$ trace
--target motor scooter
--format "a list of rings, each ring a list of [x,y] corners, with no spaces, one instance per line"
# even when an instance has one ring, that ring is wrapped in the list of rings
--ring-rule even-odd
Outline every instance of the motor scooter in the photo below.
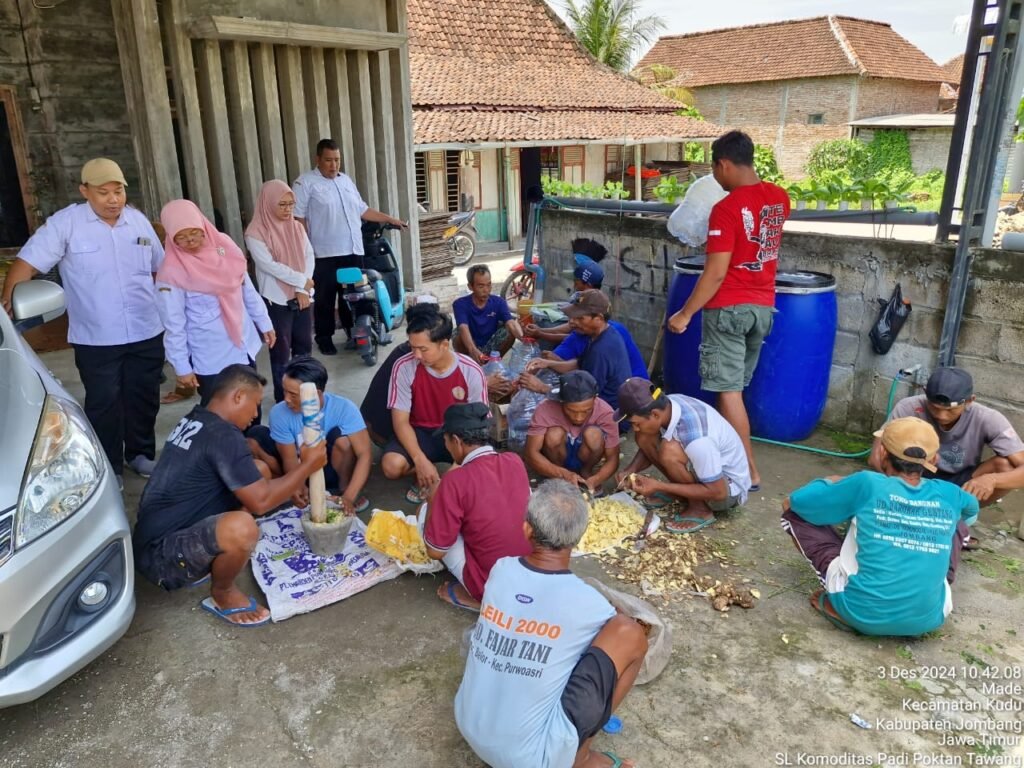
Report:
[[[454,266],[462,266],[470,262],[475,254],[477,234],[474,223],[476,210],[456,212],[448,220],[448,225],[443,234],[443,238],[446,242],[452,255]]]
[[[368,221],[361,224],[364,246],[363,267],[344,267],[337,270],[336,277],[342,296],[354,319],[352,334],[354,346],[367,366],[376,365],[378,347],[392,343],[391,331],[400,326],[404,319],[405,294],[400,267],[384,231],[400,228],[394,225]]]

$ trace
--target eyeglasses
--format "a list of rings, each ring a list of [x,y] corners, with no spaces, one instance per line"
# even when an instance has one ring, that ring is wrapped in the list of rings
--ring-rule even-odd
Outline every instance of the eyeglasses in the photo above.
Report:
[[[284,209],[290,209],[295,207],[295,202],[279,202],[277,207]]]

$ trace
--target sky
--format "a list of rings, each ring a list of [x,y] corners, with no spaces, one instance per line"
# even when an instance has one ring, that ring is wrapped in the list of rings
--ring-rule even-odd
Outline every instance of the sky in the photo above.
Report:
[[[661,16],[668,26],[663,34],[675,34],[791,19],[828,15],[845,15],[890,23],[896,31],[927,54],[940,65],[963,51],[966,44],[966,34],[953,34],[953,22],[956,17],[970,14],[972,3],[968,0],[730,0],[715,2],[695,2],[691,0],[640,0],[643,13]],[[564,0],[549,0],[550,4],[563,15]]]

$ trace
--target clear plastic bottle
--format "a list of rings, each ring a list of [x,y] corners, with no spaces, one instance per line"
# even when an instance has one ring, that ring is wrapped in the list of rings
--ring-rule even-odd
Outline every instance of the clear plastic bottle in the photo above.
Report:
[[[522,388],[512,397],[506,416],[508,425],[508,445],[511,450],[520,450],[525,444],[527,433],[535,411],[539,404],[546,399],[546,395]],[[538,377],[546,384],[553,385],[558,378],[551,370],[545,369],[538,373]]]
[[[524,337],[521,341],[517,341],[510,353],[508,367],[510,374],[513,378],[517,378],[525,369],[527,362],[532,359],[540,356],[540,350],[536,340],[530,337]]]
[[[507,379],[510,378],[509,370],[502,361],[499,351],[491,351],[489,354],[489,361],[483,367],[484,374],[488,377],[497,374]]]

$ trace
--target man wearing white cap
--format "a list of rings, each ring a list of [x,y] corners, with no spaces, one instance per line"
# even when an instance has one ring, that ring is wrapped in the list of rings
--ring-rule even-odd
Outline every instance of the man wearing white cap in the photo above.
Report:
[[[120,167],[110,159],[96,158],[82,166],[80,191],[86,202],[71,205],[53,214],[23,247],[9,271],[2,298],[5,309],[10,312],[10,295],[17,284],[58,266],[66,297],[69,322],[68,342],[73,346],[76,364],[86,391],[84,409],[120,482],[125,464],[143,477],[149,477],[155,464],[155,421],[159,406],[160,375],[164,360],[163,329],[156,307],[153,277],[163,258],[163,247],[146,217],[136,209],[126,207],[126,182]]]

